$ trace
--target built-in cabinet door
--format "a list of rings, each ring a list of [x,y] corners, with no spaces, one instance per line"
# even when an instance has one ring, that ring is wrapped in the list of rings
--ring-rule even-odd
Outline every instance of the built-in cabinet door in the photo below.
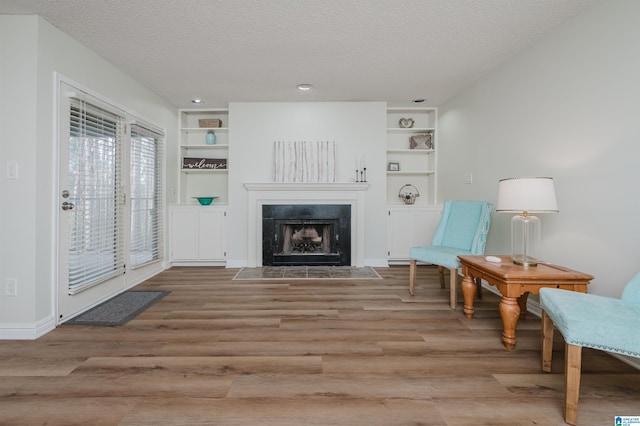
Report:
[[[415,213],[413,210],[389,209],[389,215],[388,238],[388,260],[404,260],[408,259],[409,249],[414,245],[414,237],[417,232],[415,225]]]
[[[225,225],[225,212],[222,210],[202,209],[199,214],[199,221],[198,244],[199,258],[205,260],[217,260],[225,258]]]
[[[407,262],[409,259],[409,252],[411,247],[422,245],[430,245],[441,214],[441,206],[424,207],[408,206],[398,206],[388,208],[388,260],[394,262]]]
[[[226,253],[226,243],[225,222],[226,214],[224,209],[210,206],[174,206],[171,210],[171,239],[170,244],[172,261],[217,261],[224,260]]]
[[[171,212],[171,260],[192,260],[198,257],[198,252],[196,242],[197,241],[198,229],[197,211],[193,209],[173,209]]]
[[[433,239],[433,236],[441,218],[441,210],[440,206],[435,208],[427,209],[421,209],[416,211],[416,216],[415,218],[416,222],[415,245],[419,246],[430,245]]]

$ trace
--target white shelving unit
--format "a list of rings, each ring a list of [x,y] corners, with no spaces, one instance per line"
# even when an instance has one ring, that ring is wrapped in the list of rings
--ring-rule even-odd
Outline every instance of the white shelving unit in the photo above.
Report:
[[[180,205],[198,205],[194,197],[215,196],[219,198],[214,201],[214,205],[226,205],[228,201],[229,133],[228,124],[228,109],[182,109],[180,113],[180,148],[179,159],[180,163],[179,192],[178,200]],[[225,169],[191,169],[183,167],[183,158],[219,159],[227,162]],[[222,127],[200,127],[198,121],[202,119],[218,119],[222,121]],[[213,131],[216,136],[216,144],[206,145],[206,136],[208,131]]]
[[[170,206],[170,257],[173,264],[180,265],[226,265],[226,214],[228,202],[229,132],[229,114],[227,108],[217,109],[183,109],[179,111],[179,148],[178,205]],[[194,158],[208,162],[227,163],[223,168],[216,169],[208,168],[191,168],[183,167],[185,158]],[[199,121],[204,119],[221,119],[221,127],[201,127]],[[214,197],[218,197],[210,206],[201,206],[194,197]],[[216,144],[206,144],[206,136],[209,131],[213,131],[216,137]]]
[[[401,108],[389,107],[387,111],[387,190],[388,222],[387,226],[388,260],[390,264],[406,264],[409,260],[410,247],[430,244],[441,215],[441,206],[437,204],[437,152],[438,148],[437,127],[437,109],[426,107],[405,107]],[[406,205],[397,195],[404,185],[411,185],[417,189],[419,194],[414,204]],[[430,135],[432,145],[427,149],[410,149],[410,138],[417,135]],[[412,127],[401,127],[400,123],[401,119],[413,120]],[[398,170],[389,170],[389,163],[393,163]]]
[[[417,188],[420,195],[416,200],[416,205],[434,205],[437,201],[437,109],[420,107],[395,108],[391,107],[387,109],[387,203],[391,206],[404,204],[398,196],[399,191],[405,184],[410,184]],[[410,149],[410,137],[422,134],[431,135],[431,149]],[[400,127],[400,119],[413,120],[413,127]],[[398,170],[388,168],[390,164],[396,166]]]

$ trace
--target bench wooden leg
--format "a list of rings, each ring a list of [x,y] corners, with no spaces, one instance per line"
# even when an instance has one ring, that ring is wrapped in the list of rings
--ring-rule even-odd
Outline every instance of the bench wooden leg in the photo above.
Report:
[[[413,297],[415,290],[416,274],[417,264],[416,260],[412,259],[410,261],[410,272],[409,292]]]
[[[439,275],[440,283],[441,288],[445,288],[444,275],[444,269],[442,266],[438,266],[438,271]]]
[[[541,339],[542,337],[541,346],[542,350],[541,355],[541,363],[542,371],[547,372],[551,372],[552,360],[553,337],[554,335],[554,327],[553,323],[551,319],[543,309],[542,314],[542,322]]]
[[[457,285],[458,273],[458,269],[454,268],[450,269],[450,303],[451,309],[455,310],[456,309],[457,301]]]
[[[575,426],[577,422],[578,405],[581,374],[581,355],[582,347],[565,343],[565,422]]]

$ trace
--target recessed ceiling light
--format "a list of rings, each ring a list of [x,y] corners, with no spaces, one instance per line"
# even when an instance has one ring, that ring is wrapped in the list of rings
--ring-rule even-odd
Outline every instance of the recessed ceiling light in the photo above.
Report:
[[[297,87],[299,90],[304,91],[308,91],[312,89],[313,87],[313,85],[309,84],[298,84]]]
[[[415,103],[421,103],[425,102],[426,99],[418,98],[420,99],[416,99],[412,101]]]
[[[195,104],[203,104],[204,102],[203,100],[196,98],[197,99],[192,99],[192,101],[191,102]]]

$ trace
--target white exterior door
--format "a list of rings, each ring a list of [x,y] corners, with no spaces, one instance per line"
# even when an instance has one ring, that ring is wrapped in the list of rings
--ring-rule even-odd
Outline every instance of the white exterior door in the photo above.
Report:
[[[124,287],[124,226],[125,222],[124,195],[121,176],[122,152],[121,140],[123,131],[119,117],[73,96],[70,90],[65,91],[62,83],[60,97],[59,174],[58,197],[58,313],[60,322]]]

